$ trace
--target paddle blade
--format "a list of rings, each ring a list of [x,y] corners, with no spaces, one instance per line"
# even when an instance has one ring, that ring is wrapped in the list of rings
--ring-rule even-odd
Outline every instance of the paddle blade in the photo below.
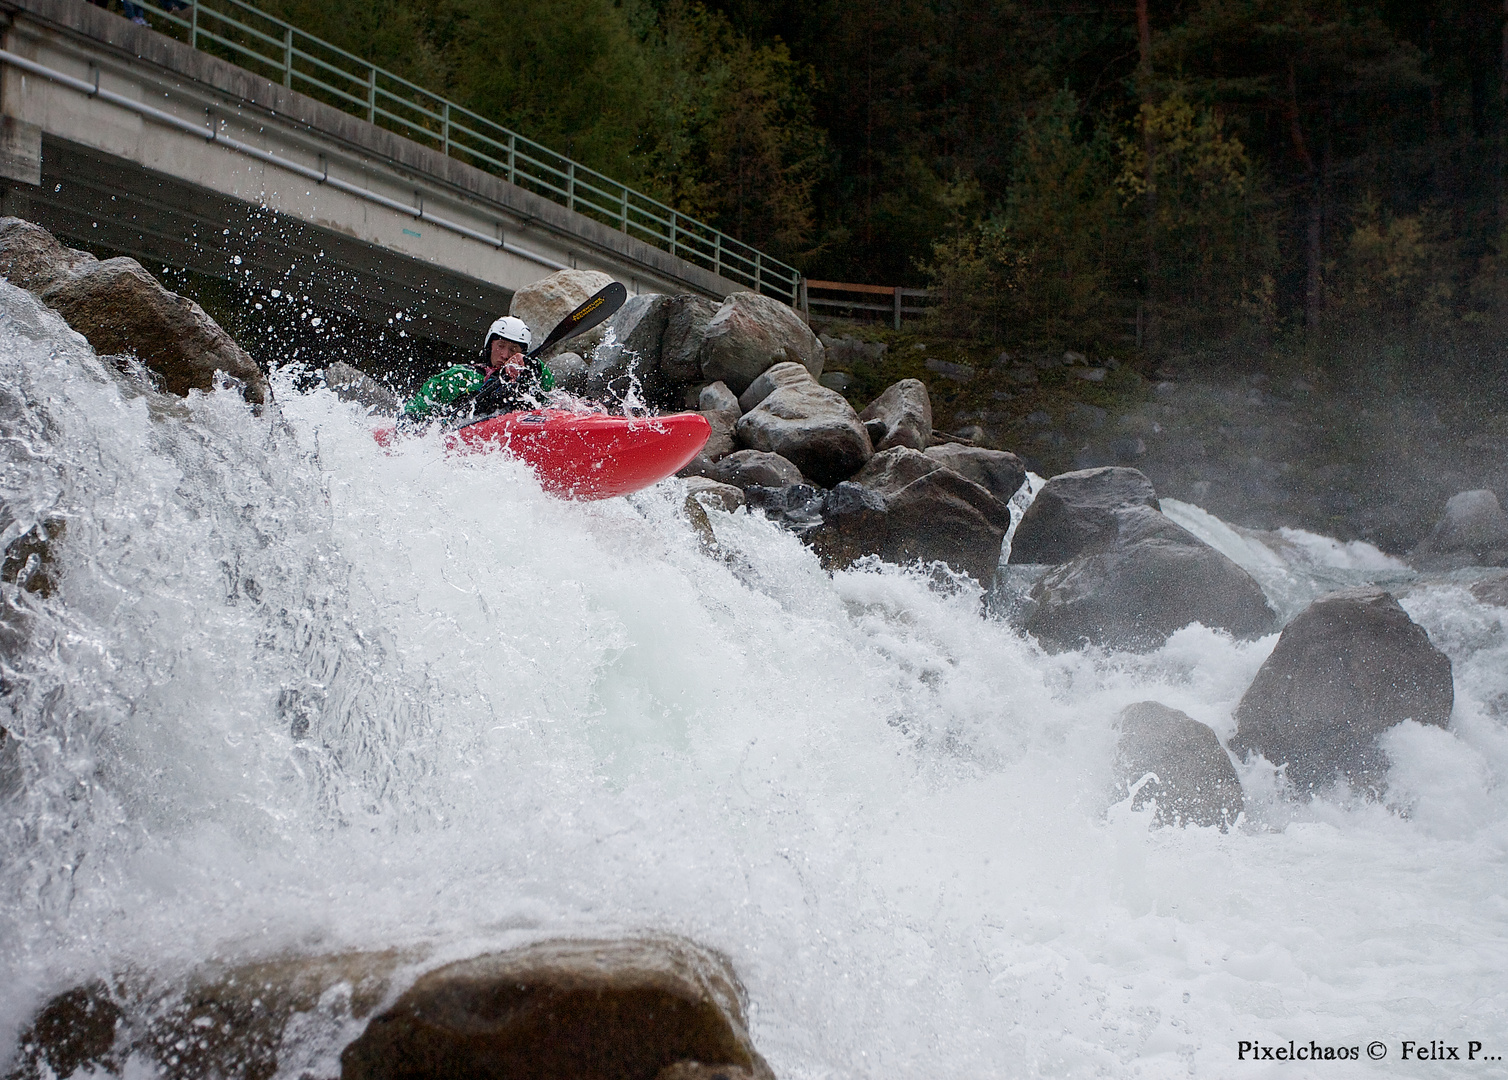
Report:
[[[627,299],[627,291],[622,283],[612,282],[567,315],[547,336],[543,342],[529,353],[531,357],[541,353],[561,342],[597,326],[617,311]]]

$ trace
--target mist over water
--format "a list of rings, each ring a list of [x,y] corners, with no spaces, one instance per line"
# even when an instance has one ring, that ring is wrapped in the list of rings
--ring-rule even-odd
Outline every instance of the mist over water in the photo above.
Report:
[[[726,951],[749,989],[753,1038],[781,1077],[1279,1075],[1234,1058],[1238,1039],[1354,1046],[1405,1038],[1508,1041],[1508,729],[1508,610],[1478,604],[1459,583],[1418,586],[1402,602],[1455,664],[1456,707],[1450,732],[1405,724],[1387,737],[1395,760],[1386,803],[1340,794],[1305,805],[1282,799],[1273,769],[1260,760],[1241,768],[1248,813],[1234,830],[1153,828],[1151,813],[1112,803],[1113,716],[1127,703],[1155,698],[1231,735],[1235,706],[1277,637],[1244,644],[1194,626],[1153,654],[1045,653],[986,611],[979,588],[942,572],[870,564],[829,576],[799,541],[756,516],[711,514],[718,546],[709,552],[683,517],[679,483],[599,504],[547,498],[524,466],[497,456],[447,458],[436,436],[382,452],[357,408],[281,376],[275,413],[255,418],[232,391],[168,400],[104,360],[34,300],[0,284],[0,393],[7,543],[42,521],[64,524],[50,548],[50,596],[5,583],[1,646],[12,793],[0,805],[0,1054],[48,994],[123,969],[172,973],[203,962],[417,944],[459,957],[549,934],[669,929]],[[1336,585],[1408,576],[1377,550],[1292,531],[1270,544],[1171,501],[1167,512],[1253,571],[1285,617]],[[331,1070],[348,1031],[315,1025],[283,1066]],[[1326,1064],[1325,1075],[1373,1075],[1380,1065]],[[1432,1067],[1388,1061],[1398,1075],[1434,1075]]]

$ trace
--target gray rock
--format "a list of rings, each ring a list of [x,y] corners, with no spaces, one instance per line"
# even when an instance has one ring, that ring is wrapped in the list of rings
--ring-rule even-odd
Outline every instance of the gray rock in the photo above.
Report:
[[[1482,603],[1502,607],[1508,607],[1508,574],[1497,574],[1478,580],[1471,585],[1470,590],[1475,599]]]
[[[855,380],[849,373],[840,371],[825,371],[818,379],[819,384],[834,391],[845,394],[854,385]]]
[[[702,411],[732,411],[736,416],[742,413],[737,396],[722,382],[713,382],[701,388],[698,397],[698,408]]]
[[[927,447],[925,453],[931,458],[984,488],[1002,502],[1008,502],[1025,483],[1026,469],[1021,459],[1012,453],[955,443],[943,443]]]
[[[1372,586],[1336,592],[1318,599],[1288,625],[1236,709],[1237,733],[1229,745],[1238,754],[1260,753],[1276,765],[1286,765],[1287,779],[1298,791],[1311,794],[1342,777],[1359,786],[1381,788],[1388,764],[1377,737],[1405,719],[1446,728],[1453,705],[1452,664],[1390,594]]]
[[[665,308],[665,329],[660,348],[660,369],[666,381],[686,385],[693,385],[707,381],[701,375],[701,354],[709,323],[719,310],[719,305],[710,299],[693,294],[682,294],[671,297]]]
[[[1450,570],[1471,566],[1508,566],[1508,518],[1493,491],[1481,489],[1458,493],[1450,498],[1441,517],[1430,534],[1409,555],[1409,560],[1417,569]]]
[[[734,430],[740,414],[735,410],[705,410],[701,413],[708,421],[711,431],[709,438],[701,453],[714,462],[736,451]]]
[[[686,479],[687,497],[696,499],[703,505],[717,508],[730,513],[745,505],[746,501],[743,489],[708,477],[694,476]]]
[[[737,399],[739,408],[745,414],[756,407],[777,389],[785,386],[812,383],[811,373],[803,365],[794,362],[782,362],[773,365],[755,378]]]
[[[924,367],[928,370],[952,381],[961,382],[970,382],[976,374],[976,369],[969,365],[946,361],[928,357],[924,362]]]
[[[245,400],[259,404],[270,401],[270,388],[254,361],[197,303],[167,290],[133,258],[114,258],[85,264],[70,276],[57,279],[39,295],[43,302],[54,308],[102,355],[132,354],[161,378],[164,390],[183,396],[193,389],[212,390],[217,370],[240,382]]]
[[[896,447],[876,454],[851,482],[841,483],[825,498],[821,510],[822,524],[805,535],[828,567],[845,566],[868,554],[896,563],[942,561],[988,586],[994,578],[1010,516],[1009,509],[983,488],[920,452],[907,447]]]
[[[1071,560],[1056,565],[1038,581],[1031,598],[1036,608],[1026,619],[1023,627],[1050,648],[1073,648],[1085,642],[1122,650],[1147,651],[1158,647],[1174,632],[1194,622],[1248,639],[1271,631],[1276,618],[1259,585],[1239,566],[1148,506],[1123,507],[1109,514],[1109,535],[1099,531]],[[1013,546],[1011,562],[1051,562],[1047,558],[1027,559]]]
[[[684,1062],[720,1064],[746,1070],[759,1080],[773,1080],[773,1074],[751,1042],[744,1013],[744,992],[726,958],[681,939],[665,937],[626,941],[553,941],[451,964],[423,976],[388,1009],[371,1020],[363,1034],[340,1055],[344,1080],[392,1080],[422,1076],[506,1076],[523,1080],[621,1080],[625,1077],[655,1077],[665,1068]]]
[[[806,367],[814,380],[823,370],[823,347],[811,330],[790,307],[772,298],[753,293],[735,293],[728,297],[706,326],[700,354],[702,375],[709,381],[723,380],[735,393],[741,394],[757,376],[774,364],[783,361],[797,362]]]
[[[1244,808],[1242,789],[1232,763],[1213,730],[1183,713],[1151,700],[1127,706],[1116,722],[1119,732],[1115,760],[1117,798],[1124,798],[1149,772],[1157,777],[1139,787],[1131,805],[1138,809],[1155,799],[1157,823],[1170,826],[1199,825],[1228,829]]]
[[[733,453],[718,461],[710,476],[740,489],[745,489],[755,486],[777,488],[805,484],[805,480],[797,466],[779,454],[753,450],[742,450]]]
[[[543,341],[559,322],[594,294],[611,283],[612,278],[605,273],[593,270],[564,269],[517,289],[510,304],[509,314],[523,320],[529,327],[535,345]],[[571,348],[582,351],[591,350],[602,338],[604,327],[598,326],[571,340]],[[564,342],[556,349],[564,351]]]
[[[829,366],[851,367],[855,364],[875,364],[881,361],[888,350],[888,343],[880,342],[866,342],[850,336],[834,337],[824,334],[818,336],[825,349],[825,363]]]
[[[1060,564],[1087,552],[1100,550],[1115,540],[1118,533],[1117,511],[1140,506],[1161,510],[1151,481],[1137,469],[1106,467],[1066,473],[1049,479],[1026,512],[1013,538],[1011,562]]]
[[[402,407],[402,399],[388,387],[348,364],[338,361],[329,365],[324,372],[325,383],[340,400],[356,402],[375,415],[395,416]]]
[[[64,245],[45,229],[23,219],[12,217],[0,217],[0,274],[16,286],[39,294],[57,282],[71,277],[80,270],[99,261],[93,255]]]
[[[658,294],[643,294],[628,298],[619,310],[603,324],[600,342],[591,351],[591,358],[587,365],[585,385],[587,394],[596,397],[622,397],[628,386],[627,376],[637,377],[649,398],[659,397],[658,375],[662,342],[667,324],[669,297]]]
[[[856,473],[873,454],[868,435],[851,405],[839,394],[810,381],[780,387],[740,418],[736,426],[737,439],[744,447],[778,453],[797,465],[802,474],[820,485],[829,486]]]
[[[878,507],[881,502],[880,497],[855,485],[845,482],[830,492],[803,483],[780,486],[768,486],[752,485],[744,489],[749,509],[762,511],[770,519],[806,538],[812,530],[822,525],[824,510],[828,503],[840,497],[839,493],[845,489],[861,492]]]
[[[926,385],[918,379],[904,379],[890,386],[864,409],[860,416],[866,427],[876,451],[884,451],[896,446],[903,446],[920,451],[927,449],[931,438],[933,419],[930,397]]]
[[[584,357],[575,352],[567,351],[554,354],[550,359],[547,365],[553,376],[557,387],[575,392],[583,390],[587,382],[588,364]]]

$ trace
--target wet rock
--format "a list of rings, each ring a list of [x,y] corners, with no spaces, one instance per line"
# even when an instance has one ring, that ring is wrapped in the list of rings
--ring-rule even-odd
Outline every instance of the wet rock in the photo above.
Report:
[[[809,371],[799,363],[786,361],[773,365],[753,380],[737,400],[740,410],[745,413],[755,408],[777,389],[788,386],[812,383],[813,379]]]
[[[698,406],[701,411],[718,411],[733,412],[737,416],[742,414],[738,398],[723,382],[713,382],[701,388],[699,392]]]
[[[341,400],[354,402],[376,415],[395,416],[402,407],[403,400],[388,387],[360,371],[352,365],[337,360],[324,370],[324,383]]]
[[[667,323],[667,308],[670,298],[659,294],[643,294],[629,297],[621,308],[602,325],[600,344],[591,350],[591,359],[587,362],[584,388],[589,397],[621,399],[629,391],[629,376],[638,380],[646,398],[653,400],[664,396],[658,380],[661,346]],[[582,347],[573,339],[573,346]]]
[[[543,341],[558,323],[590,297],[612,282],[612,277],[600,271],[564,269],[524,286],[514,293],[508,313],[523,320],[529,327],[535,345]],[[602,340],[604,326],[598,326],[571,340],[571,348],[585,352]]]
[[[757,376],[776,363],[787,361],[803,364],[814,379],[822,373],[824,352],[822,345],[810,329],[791,308],[775,299],[754,293],[735,293],[727,298],[706,326],[700,354],[702,374],[706,380],[725,382],[732,391],[741,395]]]
[[[588,363],[577,351],[554,352],[547,365],[553,376],[555,384],[558,388],[579,392],[586,387]]]
[[[779,454],[755,450],[741,450],[733,453],[719,461],[710,476],[740,489],[746,489],[754,486],[776,488],[805,484],[805,479],[797,466]]]
[[[876,452],[902,446],[924,451],[930,444],[933,420],[930,398],[926,385],[918,379],[904,379],[890,386],[860,413]]]
[[[984,488],[1002,502],[1008,502],[1025,483],[1026,469],[1021,459],[1012,453],[957,443],[943,443],[927,447],[925,452],[928,456]]]
[[[770,519],[802,536],[822,524],[824,510],[828,503],[846,489],[861,492],[878,508],[882,508],[879,497],[845,481],[830,492],[802,483],[779,486],[752,485],[744,489],[748,508],[762,512]]]
[[[846,566],[863,555],[874,555],[894,563],[942,561],[987,586],[994,578],[1010,516],[1008,508],[983,488],[920,452],[904,446],[877,453],[851,483],[840,483],[824,501],[820,511],[823,523],[805,535],[828,567]]]
[[[1087,552],[1098,551],[1113,541],[1118,533],[1118,511],[1136,506],[1161,510],[1151,481],[1138,470],[1116,467],[1103,467],[1067,473],[1051,478],[1028,508],[1014,536],[1011,557],[1012,562],[1060,564]]]
[[[1086,642],[1114,649],[1146,651],[1159,647],[1172,633],[1194,622],[1248,639],[1271,631],[1276,618],[1259,585],[1241,567],[1152,508],[1143,505],[1118,508],[1096,530],[1078,556],[1054,566],[1037,583],[1030,597],[1034,607],[1022,625],[1049,648],[1074,648]],[[1049,562],[1019,557],[1019,549],[1013,546],[1011,562]]]
[[[1390,594],[1372,586],[1336,592],[1318,599],[1288,625],[1236,709],[1237,731],[1229,746],[1238,754],[1260,753],[1276,765],[1286,765],[1287,780],[1300,792],[1312,793],[1343,777],[1359,787],[1381,787],[1388,764],[1377,737],[1405,719],[1440,727],[1447,727],[1453,703],[1452,664]]]
[[[1508,574],[1498,574],[1487,577],[1475,582],[1471,585],[1470,590],[1475,599],[1482,603],[1497,606],[1508,607]]]
[[[746,1028],[742,990],[726,958],[681,939],[663,937],[622,941],[553,941],[451,964],[423,976],[387,1010],[372,1019],[363,1034],[342,1053],[342,1080],[403,1080],[445,1076],[505,1076],[513,1080],[653,1080],[666,1068],[685,1062],[733,1066],[764,1080],[774,1077],[753,1046]]]
[[[735,410],[717,410],[703,411],[702,415],[707,419],[711,430],[708,440],[701,453],[714,462],[736,451],[734,430],[740,414]]]
[[[701,353],[709,323],[719,310],[719,304],[707,298],[690,294],[672,296],[664,307],[665,329],[660,348],[660,370],[666,381],[692,385],[707,381],[701,375]]]
[[[741,488],[706,477],[691,477],[686,480],[687,499],[694,499],[705,506],[712,506],[730,513],[744,506],[746,501],[744,493]]]
[[[240,382],[247,401],[259,404],[270,400],[270,387],[250,356],[195,302],[167,290],[134,259],[116,258],[81,266],[73,275],[53,281],[40,295],[42,301],[57,310],[101,355],[132,354],[161,378],[164,390],[181,396],[193,389],[215,389],[217,370]]]
[[[16,217],[0,217],[0,274],[20,288],[39,294],[55,283],[71,277],[77,272],[98,261],[93,255],[64,245],[49,232],[38,225]]]
[[[735,428],[737,440],[743,447],[777,453],[793,462],[808,479],[827,487],[857,472],[873,454],[867,432],[850,404],[840,395],[809,381],[780,387],[740,418]]]
[[[1156,775],[1137,789],[1132,805],[1138,809],[1155,800],[1157,823],[1179,827],[1190,824],[1227,829],[1242,811],[1244,800],[1239,780],[1229,758],[1213,730],[1184,713],[1149,700],[1126,707],[1117,720],[1119,735],[1115,759],[1117,798],[1124,798],[1148,773]]]
[[[1488,489],[1460,492],[1450,498],[1441,517],[1429,535],[1409,555],[1409,562],[1417,568],[1429,570],[1451,570],[1471,566],[1508,566],[1508,519],[1495,493]]]
[[[285,1034],[320,1032],[338,1048],[344,1026],[367,1017],[386,996],[395,972],[407,958],[395,952],[316,957],[295,957],[231,967],[211,966],[196,972],[182,985],[161,985],[138,976],[80,986],[59,995],[45,1005],[19,1040],[20,1051],[7,1080],[44,1080],[55,1076],[120,1075],[128,1060],[145,1075],[180,1077],[231,1076],[267,1080],[278,1074],[287,1045]]]

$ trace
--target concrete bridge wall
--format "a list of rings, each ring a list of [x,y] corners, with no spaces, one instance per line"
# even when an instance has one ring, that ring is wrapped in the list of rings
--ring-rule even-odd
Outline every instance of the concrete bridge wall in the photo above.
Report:
[[[37,221],[67,239],[232,280],[284,281],[322,306],[339,308],[381,325],[397,311],[408,312],[414,333],[469,347],[521,286],[564,266],[603,270],[636,292],[693,292],[721,299],[738,285],[545,198],[79,0],[0,0],[5,23],[0,41],[0,209]]]

